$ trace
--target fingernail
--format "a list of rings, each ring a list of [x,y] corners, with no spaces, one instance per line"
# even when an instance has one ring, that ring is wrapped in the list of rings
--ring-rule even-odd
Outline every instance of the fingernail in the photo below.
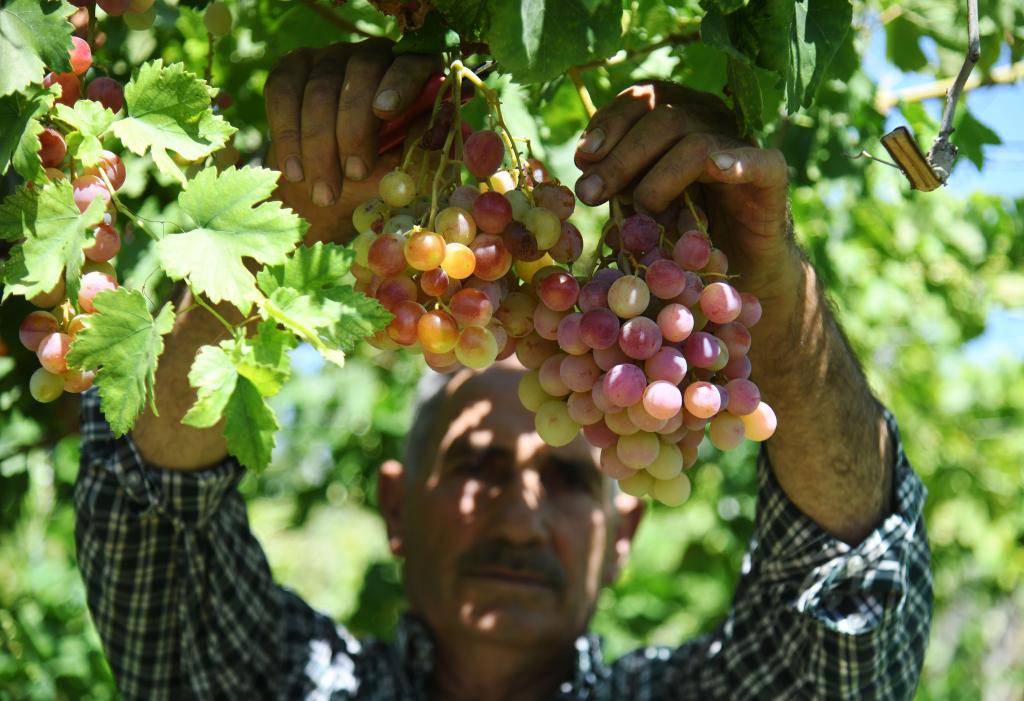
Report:
[[[578,181],[576,185],[576,192],[579,198],[588,204],[592,204],[598,201],[602,193],[604,187],[604,183],[600,176],[595,173]]]
[[[364,179],[367,175],[367,166],[361,158],[353,156],[349,156],[345,162],[345,174],[347,178],[358,181]]]
[[[312,200],[317,206],[324,207],[330,206],[334,200],[334,194],[332,189],[325,181],[318,181],[314,186],[312,194]]]
[[[736,162],[736,160],[733,156],[723,153],[710,154],[712,155],[710,157],[718,168],[720,170],[725,171],[731,169]]]
[[[293,182],[299,182],[303,180],[303,171],[301,163],[297,157],[289,157],[285,163],[285,176],[288,181]]]
[[[399,95],[395,89],[388,89],[377,94],[374,101],[374,107],[379,110],[386,111],[391,111],[397,108],[399,100]]]
[[[596,128],[585,133],[579,144],[579,150],[591,154],[597,151],[602,145],[606,135],[602,128]]]

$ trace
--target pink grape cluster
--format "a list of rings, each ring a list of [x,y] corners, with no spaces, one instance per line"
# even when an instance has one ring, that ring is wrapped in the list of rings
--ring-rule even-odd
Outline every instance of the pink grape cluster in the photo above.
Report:
[[[634,214],[605,228],[604,241],[616,255],[618,267],[603,267],[583,281],[557,266],[541,269],[529,283],[534,296],[533,332],[518,345],[517,357],[530,371],[520,382],[519,395],[524,406],[536,413],[536,430],[548,444],[567,445],[581,431],[590,443],[601,450],[601,468],[630,495],[649,495],[672,506],[687,500],[691,485],[684,471],[696,463],[698,447],[707,436],[715,447],[724,450],[735,448],[746,438],[763,442],[774,433],[776,418],[750,377],[750,329],[761,317],[761,305],[755,296],[737,291],[728,281],[726,256],[703,231],[703,216],[694,210],[689,223],[701,223],[672,240],[658,222],[644,214]]]
[[[70,179],[75,204],[82,213],[98,198],[106,205],[102,220],[90,231],[90,240],[84,248],[79,291],[76,299],[67,299],[63,273],[54,288],[31,298],[30,302],[46,311],[35,311],[26,316],[19,329],[20,340],[28,349],[37,353],[41,366],[30,378],[30,394],[40,402],[54,401],[63,391],[80,392],[92,385],[93,373],[68,369],[65,357],[75,334],[88,323],[88,316],[96,311],[92,301],[100,291],[118,288],[117,276],[111,261],[121,248],[121,238],[116,228],[117,212],[113,206],[111,193],[122,186],[126,177],[124,164],[116,153],[104,150],[98,164],[84,169],[68,157],[65,135],[57,125],[49,124],[39,135],[39,156],[49,182]],[[62,87],[61,103],[71,106],[81,98],[79,77],[91,68],[92,59],[89,44],[74,35],[70,57],[72,72],[65,74],[48,73],[43,84],[59,83]],[[121,85],[109,78],[97,77],[90,81],[86,99],[95,99],[111,109],[119,110],[124,103]]]
[[[380,301],[395,317],[388,326],[369,340],[382,350],[405,347],[422,353],[430,367],[439,372],[452,372],[463,367],[481,369],[514,353],[519,340],[532,332],[533,298],[520,291],[519,279],[555,262],[570,263],[580,257],[583,241],[578,229],[567,220],[574,208],[574,197],[567,187],[552,183],[539,184],[531,190],[517,187],[514,171],[500,169],[507,152],[498,134],[488,129],[469,134],[463,147],[463,162],[469,172],[488,186],[459,185],[442,197],[430,227],[418,226],[431,208],[431,197],[421,194],[412,175],[397,169],[381,178],[378,198],[363,203],[354,213],[356,263],[352,266],[359,290]]]

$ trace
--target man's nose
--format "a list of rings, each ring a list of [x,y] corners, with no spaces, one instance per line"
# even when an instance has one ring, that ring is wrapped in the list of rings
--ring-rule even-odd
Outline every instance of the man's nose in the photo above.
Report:
[[[503,489],[499,498],[496,512],[497,528],[510,542],[525,543],[543,541],[547,539],[547,529],[545,521],[545,497],[543,484],[539,473],[532,469],[516,470]]]

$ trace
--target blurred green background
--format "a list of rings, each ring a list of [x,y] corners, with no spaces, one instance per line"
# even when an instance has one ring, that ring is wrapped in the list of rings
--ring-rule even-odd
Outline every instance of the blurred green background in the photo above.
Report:
[[[1018,120],[1024,105],[1020,87],[981,87],[960,110],[955,141],[963,152],[949,187],[929,194],[911,192],[897,172],[851,155],[864,148],[880,156],[879,136],[894,123],[909,123],[926,149],[935,133],[939,101],[898,100],[903,88],[954,74],[962,58],[964,11],[944,2],[857,3],[854,30],[813,106],[787,118],[768,102],[763,142],[783,148],[792,167],[793,212],[798,238],[822,273],[843,325],[878,395],[899,418],[908,455],[930,491],[926,512],[933,553],[937,607],[918,699],[1024,699],[1024,251],[1024,158]],[[423,367],[418,358],[360,349],[343,369],[322,366],[316,354],[300,347],[296,354],[297,376],[273,402],[284,427],[271,469],[243,481],[253,526],[279,579],[359,633],[387,634],[402,607],[398,565],[388,557],[382,524],[375,513],[374,474],[382,459],[398,456],[413,386]],[[71,490],[77,471],[76,400],[37,406],[26,393],[33,360],[17,343],[16,328],[26,309],[13,299],[0,308],[0,628],[0,699],[107,699],[116,694],[89,617],[75,563]],[[638,536],[634,557],[618,584],[603,595],[594,625],[612,657],[645,642],[675,643],[713,627],[727,609],[755,512],[754,450],[748,446],[728,454],[702,453],[692,500],[681,509],[652,508]],[[245,162],[258,162],[265,147],[262,86],[271,65],[286,50],[366,35],[395,35],[391,23],[357,0],[338,6],[310,1],[241,0],[232,3],[237,29],[214,45],[211,80],[231,97],[220,102],[225,116],[241,130],[234,141]],[[598,105],[637,77],[659,75],[718,92],[725,80],[721,53],[690,41],[700,9],[695,1],[640,0],[627,3],[626,37],[612,64],[584,72],[584,79]],[[118,18],[101,19],[104,46],[95,50],[96,62],[122,81],[143,60],[183,61],[200,75],[206,70],[208,43],[199,11],[160,0],[154,29],[130,32]],[[567,183],[576,180],[570,153],[586,118],[569,81],[524,89],[497,78],[512,131],[530,137],[535,152]],[[1000,68],[1021,69],[1024,10],[994,0],[982,2],[984,59],[978,73],[985,82],[999,82]],[[130,179],[123,191],[136,210],[157,220],[173,205],[172,190],[143,159],[125,157]],[[144,240],[127,232],[118,265],[122,277],[159,297],[169,285],[153,273]],[[579,214],[579,228],[597,232],[603,211]],[[879,96],[896,95],[894,110],[879,110]]]

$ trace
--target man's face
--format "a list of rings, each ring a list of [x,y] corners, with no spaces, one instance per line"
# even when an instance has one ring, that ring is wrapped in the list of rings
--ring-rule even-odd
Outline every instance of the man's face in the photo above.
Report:
[[[522,407],[515,392],[522,373],[507,367],[495,367],[486,373],[453,380],[430,441],[423,446],[420,470],[408,480],[397,526],[399,550],[405,557],[405,583],[412,607],[443,640],[466,640],[467,635],[513,645],[572,640],[585,629],[601,587],[615,575],[616,546],[624,547],[610,481],[597,469],[597,452],[581,438],[562,448],[548,447],[535,432],[533,415]]]

